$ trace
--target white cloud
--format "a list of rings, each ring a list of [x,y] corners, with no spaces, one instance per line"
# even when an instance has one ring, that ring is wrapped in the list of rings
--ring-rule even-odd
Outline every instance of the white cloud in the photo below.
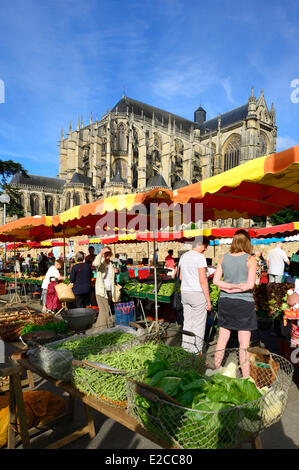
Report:
[[[281,151],[295,146],[299,144],[299,140],[297,141],[296,141],[292,138],[288,137],[278,136],[277,139],[277,151]]]
[[[52,157],[54,156],[48,156],[42,155],[42,156],[26,154],[14,152],[8,150],[2,149],[0,149],[0,154],[2,159],[8,159],[19,160],[17,161],[23,162],[23,160],[28,160],[33,161],[39,163],[43,162],[44,163],[53,163],[56,159]],[[57,159],[56,158],[58,164],[58,157]]]
[[[235,100],[233,99],[232,94],[232,90],[231,81],[230,77],[226,77],[225,79],[220,80],[220,82],[222,85],[226,93],[226,98],[227,96],[228,101],[235,105],[237,104]]]
[[[216,84],[220,82],[216,66],[213,62],[206,62],[196,57],[189,56],[179,57],[170,56],[162,64],[155,67],[152,88],[154,93],[166,99],[168,99],[176,96],[187,97],[189,98],[204,92]]]

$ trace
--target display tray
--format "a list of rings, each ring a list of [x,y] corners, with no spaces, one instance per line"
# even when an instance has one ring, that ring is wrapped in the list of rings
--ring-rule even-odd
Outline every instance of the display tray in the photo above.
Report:
[[[170,303],[171,301],[171,297],[159,295],[157,295],[157,301],[159,302],[166,303]],[[148,299],[151,300],[155,300],[155,294],[153,293],[149,294],[148,295]]]

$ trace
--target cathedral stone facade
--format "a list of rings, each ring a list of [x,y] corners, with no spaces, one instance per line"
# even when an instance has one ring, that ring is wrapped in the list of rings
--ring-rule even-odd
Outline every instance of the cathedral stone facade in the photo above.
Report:
[[[86,203],[112,195],[143,191],[153,187],[162,186],[174,189],[206,179],[259,156],[275,152],[277,131],[275,111],[273,103],[269,111],[262,90],[259,98],[254,97],[253,89],[247,103],[212,119],[206,120],[206,111],[200,106],[194,113],[194,121],[189,120],[124,96],[111,110],[94,121],[91,114],[89,124],[85,125],[78,120],[76,130],[70,125],[67,135],[61,132],[59,163],[59,173],[57,178],[31,175],[27,179],[17,174],[10,183],[19,188],[25,216],[41,214],[46,215],[53,215],[77,205]]]

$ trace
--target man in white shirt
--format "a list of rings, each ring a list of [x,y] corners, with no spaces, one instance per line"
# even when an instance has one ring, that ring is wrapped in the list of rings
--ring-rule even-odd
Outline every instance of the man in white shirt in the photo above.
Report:
[[[269,283],[281,283],[284,272],[286,262],[289,266],[290,262],[285,251],[281,249],[282,243],[277,241],[275,248],[271,250],[268,254],[267,261],[268,272],[269,278]]]
[[[207,314],[212,308],[210,299],[208,282],[206,272],[207,265],[205,256],[203,254],[207,249],[210,241],[205,237],[197,237],[192,244],[193,249],[183,254],[179,262],[181,285],[181,296],[184,313],[184,319],[183,330],[191,332],[196,335],[196,341],[194,342],[191,336],[183,335],[182,342],[182,347],[191,352],[201,352],[205,333]]]

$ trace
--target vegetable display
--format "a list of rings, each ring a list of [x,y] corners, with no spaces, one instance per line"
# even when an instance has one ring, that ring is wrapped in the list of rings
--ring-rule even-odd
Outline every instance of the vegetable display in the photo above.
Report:
[[[154,286],[153,284],[141,283],[137,282],[139,281],[130,281],[124,285],[124,287],[128,292],[147,293],[151,293],[153,290]]]
[[[23,328],[20,334],[21,336],[32,332],[41,331],[51,331],[57,333],[63,334],[67,333],[68,329],[67,325],[64,321],[60,321],[58,322],[51,322],[47,323],[44,325],[26,324]]]
[[[21,310],[17,310],[13,312],[0,315],[0,337],[5,341],[9,342],[13,341],[17,341],[22,330],[24,326],[28,324],[41,326],[46,324],[53,320],[53,314],[37,314],[34,310],[27,309]]]
[[[217,311],[218,309],[218,303],[220,295],[220,291],[219,287],[215,285],[211,282],[209,282],[209,289],[211,302],[213,309]]]
[[[120,345],[131,341],[137,337],[129,333],[125,333],[121,331],[116,331],[114,332],[104,333],[94,336],[86,336],[86,337],[74,340],[74,339],[65,341],[57,345],[50,346],[53,349],[60,350],[58,349],[68,350],[72,351],[74,358],[79,360],[83,359],[87,359],[89,355],[93,353],[95,354],[104,348]]]
[[[182,360],[192,355],[179,346],[169,346],[163,343],[148,342],[134,346],[122,351],[118,350],[109,353],[101,354],[89,354],[86,358],[88,361],[101,363],[121,371],[126,371],[128,374],[113,374],[101,371],[91,368],[76,367],[74,370],[74,383],[79,390],[88,394],[94,394],[100,397],[119,402],[125,401],[127,397],[126,388],[126,375],[134,376],[139,371],[147,368],[149,361],[153,361],[157,358],[163,361],[167,361],[172,364]]]
[[[293,288],[293,285],[286,283],[271,283],[269,284],[262,284],[258,286],[255,286],[253,293],[254,295],[255,307],[257,311],[258,315],[263,316],[270,317],[274,319],[279,317],[283,315],[283,311],[289,307],[286,302],[287,296],[287,291],[291,288]]]
[[[211,376],[201,375],[193,370],[186,368],[173,368],[165,362],[156,360],[149,366],[145,382],[164,391],[177,402],[179,406],[164,401],[160,406],[157,402],[148,400],[136,394],[136,401],[139,417],[146,428],[157,430],[157,423],[161,424],[160,431],[167,429],[167,435],[185,448],[225,448],[234,444],[239,433],[251,432],[259,428],[260,416],[260,398],[262,394],[257,388],[251,378],[234,378],[216,373]]]
[[[158,291],[158,295],[169,297],[175,292],[176,288],[176,283],[174,282],[170,282],[166,283],[163,283],[161,286]]]

